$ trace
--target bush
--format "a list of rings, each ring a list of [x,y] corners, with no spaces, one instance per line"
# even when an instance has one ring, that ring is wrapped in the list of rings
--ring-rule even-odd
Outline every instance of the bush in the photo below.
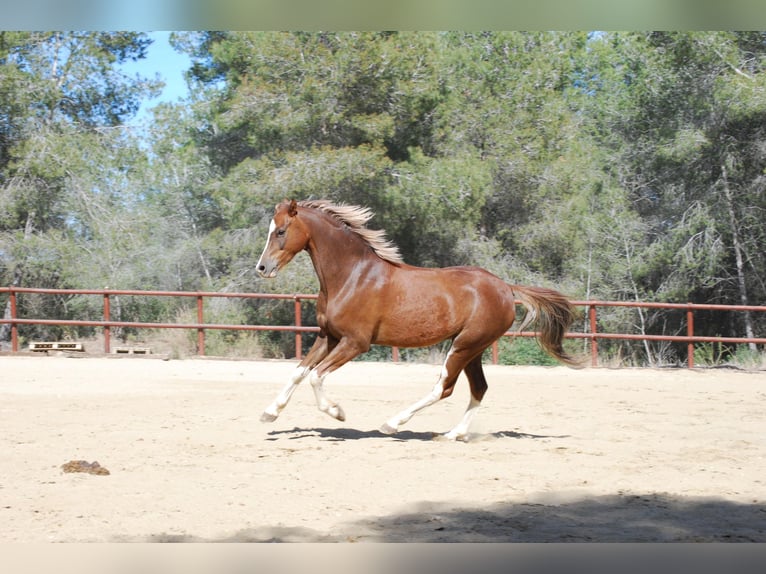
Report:
[[[503,365],[523,365],[546,366],[555,366],[560,364],[558,361],[546,353],[540,346],[535,339],[518,337],[502,337],[498,342],[498,364]]]

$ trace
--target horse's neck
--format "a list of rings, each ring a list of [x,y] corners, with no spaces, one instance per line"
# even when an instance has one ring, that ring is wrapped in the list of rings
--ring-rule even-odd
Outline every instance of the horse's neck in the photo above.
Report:
[[[343,288],[351,279],[359,265],[384,264],[382,260],[373,253],[369,246],[359,236],[343,226],[333,221],[325,221],[323,216],[318,214],[311,218],[309,225],[311,237],[307,249],[320,282],[320,287],[323,292],[331,294]]]

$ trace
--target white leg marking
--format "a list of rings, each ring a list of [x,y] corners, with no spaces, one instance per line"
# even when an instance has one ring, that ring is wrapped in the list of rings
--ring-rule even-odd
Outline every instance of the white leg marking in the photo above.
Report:
[[[324,391],[323,384],[326,374],[321,376],[318,375],[316,369],[313,369],[310,374],[310,382],[314,391],[318,409],[323,412],[340,421],[345,421],[345,415],[343,409],[336,403],[334,403],[328,399]]]
[[[399,426],[407,422],[419,411],[439,401],[443,391],[442,381],[444,377],[440,377],[439,381],[433,388],[431,392],[422,399],[396,415],[392,417],[380,427],[380,431],[385,434],[393,434],[398,431]]]
[[[468,437],[468,429],[481,403],[481,402],[472,396],[471,397],[468,407],[459,423],[450,431],[444,435],[444,438],[451,440],[466,440]]]
[[[292,395],[300,383],[309,373],[310,369],[307,367],[299,367],[293,372],[287,385],[276,398],[265,410],[260,418],[261,422],[273,422],[288,403]]]
[[[439,380],[430,393],[420,400],[391,418],[378,429],[385,434],[395,434],[398,430],[399,426],[407,422],[419,411],[439,401],[440,400],[444,389],[443,385],[449,374],[447,367],[448,362],[453,353],[452,347],[447,355],[441,371]]]

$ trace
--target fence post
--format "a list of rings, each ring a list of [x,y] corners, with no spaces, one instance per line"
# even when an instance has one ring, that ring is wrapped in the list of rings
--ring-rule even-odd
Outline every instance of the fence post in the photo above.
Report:
[[[16,294],[11,286],[9,293],[10,312],[11,320],[14,321],[17,317],[17,305]],[[11,348],[13,353],[18,352],[18,325],[11,321]]]
[[[103,295],[103,309],[104,321],[107,322],[111,321],[110,299],[108,292],[105,291]],[[109,325],[105,325],[103,335],[104,333],[104,352],[109,355],[110,352],[110,337],[111,331]]]
[[[690,306],[687,309],[687,337],[694,337],[694,325],[693,310],[690,303],[686,303]],[[689,341],[687,347],[687,356],[688,368],[694,368],[694,345],[693,341]]]
[[[205,356],[205,331],[203,327],[198,327],[198,332],[197,351],[198,355]],[[204,323],[204,298],[200,293],[197,297],[197,321],[200,326]]]
[[[499,356],[499,349],[498,340],[495,340],[492,344],[491,355],[492,353],[492,362],[493,366],[498,364]]]
[[[300,299],[296,294],[294,297],[294,312],[295,320],[294,322],[296,327],[302,327],[302,316]],[[298,360],[302,360],[302,334],[300,330],[295,330],[295,358]]]
[[[597,325],[596,306],[592,304],[589,307],[589,314],[591,337],[591,363],[592,367],[598,367],[598,343],[596,335],[597,331]]]

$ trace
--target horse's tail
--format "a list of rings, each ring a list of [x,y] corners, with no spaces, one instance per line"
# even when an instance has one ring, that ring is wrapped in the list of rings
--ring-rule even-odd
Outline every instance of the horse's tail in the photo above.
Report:
[[[575,318],[575,310],[567,298],[562,294],[552,289],[511,285],[516,300],[526,307],[527,312],[519,328],[519,332],[532,323],[536,321],[538,333],[537,339],[544,350],[557,359],[571,366],[582,366],[581,361],[571,356],[563,349],[562,342],[565,335]]]

